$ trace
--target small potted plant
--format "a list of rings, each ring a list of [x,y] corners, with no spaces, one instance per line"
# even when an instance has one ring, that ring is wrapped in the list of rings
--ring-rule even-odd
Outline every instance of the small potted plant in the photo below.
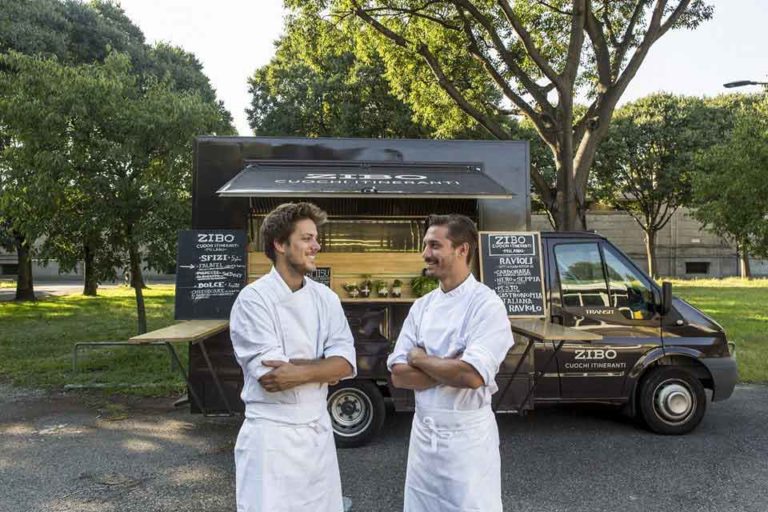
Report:
[[[377,297],[384,298],[388,297],[389,293],[388,285],[386,281],[378,280],[374,282],[373,287],[376,291]]]
[[[399,298],[401,297],[402,291],[402,283],[399,279],[395,279],[393,282],[391,292],[392,297]]]
[[[439,282],[436,278],[428,276],[420,276],[412,279],[411,285],[413,292],[416,297],[421,297],[434,290],[439,286]]]
[[[362,277],[364,278],[359,288],[359,293],[362,298],[367,298],[370,296],[372,285],[369,274]]]
[[[344,283],[342,286],[343,288],[348,294],[351,298],[356,298],[360,295],[360,291],[357,284],[353,283]]]

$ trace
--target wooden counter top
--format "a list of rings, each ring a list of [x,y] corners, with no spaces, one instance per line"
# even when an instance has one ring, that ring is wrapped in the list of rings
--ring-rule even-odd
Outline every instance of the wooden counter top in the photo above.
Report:
[[[229,327],[229,320],[188,320],[143,334],[130,338],[129,341],[138,344],[158,341],[179,342],[192,342],[200,340],[223,331]]]
[[[602,339],[602,336],[588,331],[566,327],[546,321],[542,319],[509,319],[513,332],[544,341],[597,341]]]

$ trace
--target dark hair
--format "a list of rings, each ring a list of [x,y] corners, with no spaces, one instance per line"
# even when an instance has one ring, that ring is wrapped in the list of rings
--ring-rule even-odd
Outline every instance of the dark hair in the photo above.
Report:
[[[426,224],[427,229],[432,226],[446,226],[448,229],[448,238],[455,248],[465,243],[469,244],[469,250],[467,256],[467,264],[470,264],[478,246],[478,232],[475,223],[467,216],[456,214],[439,215],[433,214],[428,217]]]
[[[276,258],[274,246],[274,242],[285,243],[293,232],[297,222],[306,219],[310,219],[319,227],[327,221],[327,213],[315,205],[307,202],[300,202],[298,203],[285,203],[280,205],[270,212],[264,219],[260,229],[260,233],[264,244],[264,250],[267,257],[275,263]]]

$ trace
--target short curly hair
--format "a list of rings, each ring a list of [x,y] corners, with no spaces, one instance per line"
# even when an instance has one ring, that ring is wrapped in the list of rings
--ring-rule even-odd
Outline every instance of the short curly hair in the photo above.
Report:
[[[311,219],[318,227],[324,224],[327,219],[327,213],[317,206],[308,202],[300,202],[296,203],[285,203],[280,205],[270,212],[264,219],[260,229],[261,238],[264,244],[264,250],[267,257],[275,263],[276,257],[274,246],[274,242],[285,243],[293,232],[297,222],[306,219]]]

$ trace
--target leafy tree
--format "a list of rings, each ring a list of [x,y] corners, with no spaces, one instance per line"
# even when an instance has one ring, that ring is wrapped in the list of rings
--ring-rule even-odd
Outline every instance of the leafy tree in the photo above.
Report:
[[[595,173],[592,189],[595,197],[615,208],[626,211],[638,223],[645,235],[648,270],[653,277],[657,277],[656,246],[657,233],[667,224],[676,210],[690,202],[691,186],[695,154],[716,141],[712,137],[715,132],[709,122],[709,114],[702,99],[661,93],[648,96],[620,108],[615,114],[607,139],[603,142],[595,160]]]
[[[412,113],[409,107],[393,96],[384,75],[384,65],[380,57],[372,52],[363,58],[356,57],[351,39],[326,20],[308,16],[295,16],[287,19],[284,34],[276,44],[276,53],[270,62],[256,71],[249,81],[252,98],[248,114],[250,127],[260,135],[389,137],[425,137],[428,131],[411,120]]]
[[[736,115],[732,132],[724,141],[708,149],[699,159],[701,171],[694,176],[694,216],[713,232],[735,242],[740,252],[740,276],[750,278],[749,256],[768,257],[768,181],[765,174],[768,169],[768,98],[764,94],[760,102],[742,106]]]
[[[172,90],[193,92],[218,109],[220,121],[210,132],[231,132],[231,116],[216,99],[215,93],[196,58],[183,50],[164,44],[148,47],[140,30],[131,22],[118,5],[110,1],[94,1],[86,4],[73,0],[0,0],[0,52],[18,51],[23,53],[56,57],[62,64],[102,63],[113,49],[129,54],[132,62],[131,72],[135,75],[138,87],[150,90],[159,79]],[[21,194],[18,190],[32,190],[23,184],[32,180],[29,168],[16,169],[16,192],[2,194],[0,201],[5,203],[6,218],[24,250],[19,249],[20,275],[16,297],[34,298],[31,288],[31,241],[44,234],[45,240],[39,255],[45,260],[52,258],[58,260],[62,271],[72,270],[80,260],[85,262],[85,294],[95,294],[98,281],[114,277],[114,267],[124,263],[114,252],[106,251],[105,233],[97,231],[98,224],[83,213],[88,207],[89,195],[84,181],[81,188],[59,186],[56,174],[47,181],[35,178],[38,194],[34,196]],[[38,132],[50,140],[36,142],[51,147],[50,152],[60,151],[59,169],[76,163],[63,160],[72,141],[64,139],[77,135],[67,125],[58,132]],[[47,216],[40,213],[54,203],[57,209]],[[7,175],[10,163],[0,162]],[[24,211],[38,212],[28,218],[24,217]],[[0,123],[0,139],[6,128]],[[71,102],[56,108],[71,108]],[[73,118],[78,119],[78,112],[69,112]],[[14,165],[22,165],[22,160],[17,160]],[[113,211],[108,210],[101,213],[108,215]],[[26,144],[32,147],[29,137]]]
[[[215,132],[222,122],[217,107],[197,93],[175,91],[169,81],[139,81],[127,55],[109,55],[103,64],[64,66],[54,60],[10,54],[0,58],[0,89],[6,93],[0,104],[0,116],[16,142],[5,149],[5,161],[10,162],[10,188],[15,195],[27,189],[33,197],[42,191],[60,190],[45,202],[23,201],[41,208],[33,215],[62,217],[66,232],[78,234],[80,246],[96,251],[107,265],[100,267],[105,271],[126,255],[136,291],[139,332],[146,332],[142,290],[142,261],[150,268],[165,270],[174,259],[175,231],[188,224],[191,174],[191,142],[194,134]],[[35,178],[17,179],[25,172]]]
[[[712,15],[712,8],[702,0],[636,0],[632,1],[554,0],[547,2],[512,2],[505,0],[288,0],[287,6],[317,14],[326,12],[359,41],[356,48],[376,47],[387,68],[387,76],[399,97],[411,104],[417,119],[444,116],[452,111],[440,107],[449,102],[501,140],[511,138],[510,130],[497,120],[499,115],[511,113],[527,117],[547,145],[556,164],[556,180],[551,183],[534,167],[531,179],[542,202],[551,213],[559,230],[571,230],[584,225],[586,187],[595,153],[606,133],[615,107],[644,60],[651,46],[672,28],[694,28]],[[579,115],[575,100],[582,95],[590,99],[585,112]]]

